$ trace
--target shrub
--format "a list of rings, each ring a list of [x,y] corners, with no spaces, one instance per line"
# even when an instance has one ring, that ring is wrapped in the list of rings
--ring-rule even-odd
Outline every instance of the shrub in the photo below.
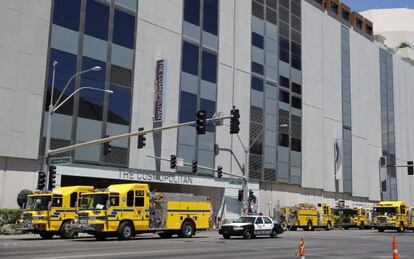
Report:
[[[0,227],[0,234],[5,235],[12,235],[17,234],[16,225],[14,224],[7,224]]]
[[[21,216],[23,211],[20,209],[0,209],[0,227],[10,224],[14,224],[19,220]]]
[[[33,191],[26,189],[24,189],[20,191],[17,197],[17,203],[21,209],[26,204],[27,200],[27,196],[33,193],[31,192]]]

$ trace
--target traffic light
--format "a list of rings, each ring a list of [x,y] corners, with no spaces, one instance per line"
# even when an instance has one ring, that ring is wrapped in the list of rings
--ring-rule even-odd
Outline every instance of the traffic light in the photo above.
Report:
[[[138,147],[136,148],[141,149],[146,145],[146,137],[145,135],[147,134],[142,134],[144,135],[139,135],[138,138]],[[145,129],[142,127],[141,127],[137,130],[142,131]]]
[[[407,161],[407,165],[408,175],[414,175],[413,162],[414,161]]]
[[[192,163],[192,171],[193,173],[197,173],[198,162],[195,160],[193,160]]]
[[[206,112],[205,110],[201,110],[197,112],[196,117],[196,128],[197,134],[205,134],[206,132]]]
[[[217,167],[217,172],[218,178],[221,178],[223,175],[222,167],[220,166]]]
[[[38,172],[38,176],[37,189],[40,190],[44,190],[46,182],[46,176],[45,172],[41,171]]]
[[[239,133],[240,129],[239,124],[240,126],[240,120],[239,122],[240,116],[239,109],[232,108],[231,113],[232,117],[230,119],[230,134],[235,134]]]
[[[109,142],[105,142],[107,143],[104,143],[103,152],[104,155],[107,155],[111,153],[112,147]],[[110,137],[109,135],[105,135],[104,138],[106,138]]]
[[[48,186],[48,190],[53,190],[55,188],[56,180],[56,166],[51,166],[53,165],[49,166],[49,171]]]
[[[177,159],[175,155],[171,155],[170,162],[170,167],[171,169],[175,169],[176,168],[177,160]]]

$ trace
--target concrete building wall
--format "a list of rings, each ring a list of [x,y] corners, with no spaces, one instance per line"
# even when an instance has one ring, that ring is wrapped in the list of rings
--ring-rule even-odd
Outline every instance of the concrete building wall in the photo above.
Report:
[[[393,60],[394,64],[394,83],[395,113],[395,120],[396,164],[403,165],[407,164],[407,160],[413,160],[414,156],[414,137],[412,133],[412,130],[414,126],[414,106],[412,100],[414,97],[414,90],[412,86],[412,83],[414,79],[413,66],[402,60],[398,56],[394,56]],[[414,177],[407,175],[407,168],[397,168],[397,181],[398,199],[407,201],[410,205],[414,205],[414,192],[412,187],[414,183]]]
[[[379,173],[378,160],[381,154],[381,122],[379,68],[379,54],[378,45],[368,40],[363,36],[351,30],[350,37],[351,71],[351,97],[352,119],[352,154],[353,196],[368,197],[372,200],[379,200]]]
[[[49,34],[49,27],[51,4],[51,0],[41,1],[7,0],[1,2],[0,15],[0,56],[0,119],[2,123],[0,130],[0,156],[15,157],[29,159],[37,159],[38,157],[44,90],[45,83],[46,63]]]

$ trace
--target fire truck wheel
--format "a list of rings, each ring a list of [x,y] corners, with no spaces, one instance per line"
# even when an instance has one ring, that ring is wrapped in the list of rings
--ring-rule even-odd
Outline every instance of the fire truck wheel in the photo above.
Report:
[[[313,231],[313,225],[311,221],[308,221],[306,228],[306,231]]]
[[[67,221],[63,223],[60,230],[60,237],[63,239],[73,239],[75,235],[73,231],[69,229],[69,225],[70,223],[71,222]]]
[[[405,228],[403,222],[400,222],[400,223],[399,227],[397,231],[400,233],[404,232]]]
[[[359,228],[362,230],[366,228],[365,227],[363,220],[360,224]]]
[[[331,222],[328,222],[327,225],[326,230],[329,231],[332,229]]]
[[[54,233],[47,232],[43,232],[38,234],[40,235],[42,239],[52,239],[54,235]]]
[[[187,221],[182,224],[180,234],[179,232],[179,237],[188,238],[192,237],[195,231],[194,226],[191,222]]]
[[[132,238],[133,234],[133,226],[128,222],[122,222],[118,230],[117,237],[118,235],[118,239],[123,240],[129,240]]]

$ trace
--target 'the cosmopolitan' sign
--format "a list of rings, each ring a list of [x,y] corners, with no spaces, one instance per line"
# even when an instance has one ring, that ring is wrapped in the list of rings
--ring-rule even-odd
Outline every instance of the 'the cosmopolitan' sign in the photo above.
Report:
[[[163,121],[164,113],[165,115],[166,96],[167,84],[166,80],[167,70],[167,61],[164,59],[156,61],[156,71],[155,76],[156,74],[154,89],[154,121]]]
[[[174,173],[160,172],[154,171],[150,171],[131,169],[119,169],[119,179],[132,180],[140,181],[157,182],[166,183],[189,184],[193,184],[193,180],[192,176],[185,175],[181,175]]]

